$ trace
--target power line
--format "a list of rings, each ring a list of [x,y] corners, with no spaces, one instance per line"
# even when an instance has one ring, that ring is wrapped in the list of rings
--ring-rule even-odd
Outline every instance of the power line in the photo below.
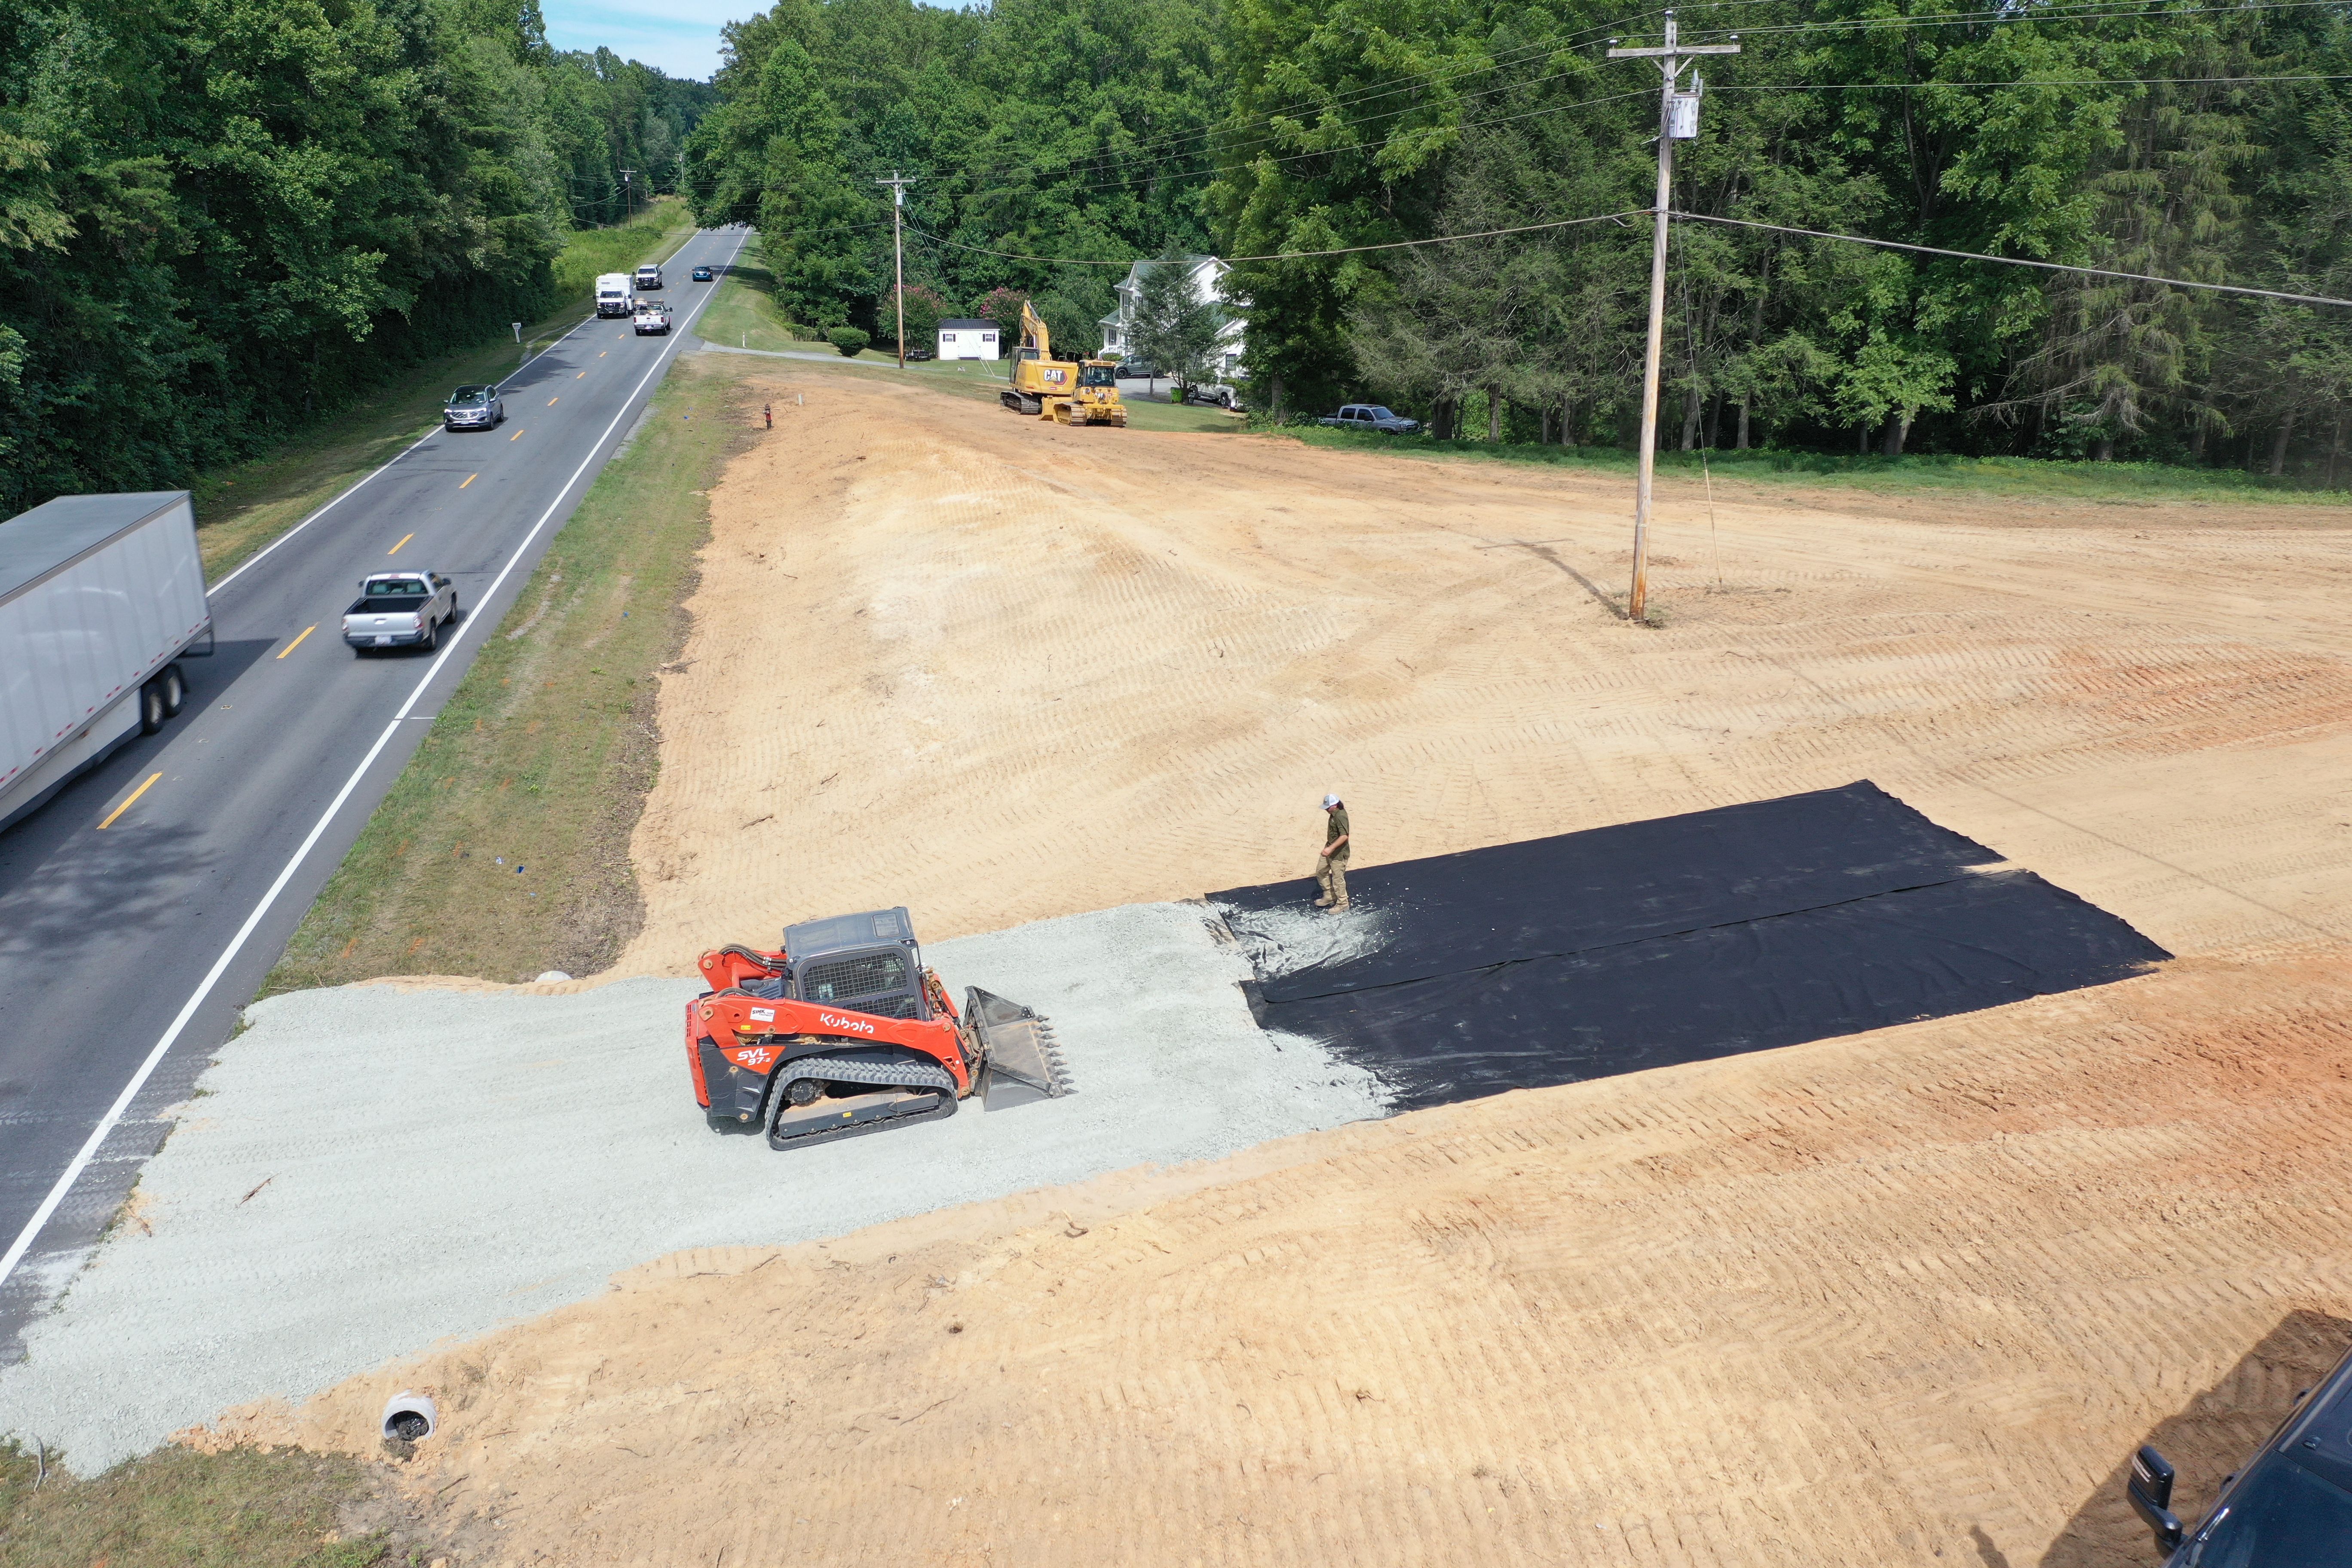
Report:
[[[1691,33],[1694,38],[1737,31],[1745,34],[1824,33],[1855,29],[1890,31],[1982,23],[2071,22],[2121,18],[2168,18],[2189,15],[2331,7],[2342,0],[2243,0],[2242,4],[2118,6],[2116,0],[2078,0],[2029,9],[1982,9],[1940,15],[1765,25]],[[1250,118],[1261,126],[1300,110],[1320,112],[1500,69],[1537,56],[1559,54],[1591,47],[1594,37],[1631,26],[1658,14],[1654,9],[1616,23],[1589,26],[1454,69],[1434,69],[1320,100],[1298,100]],[[1132,145],[1107,165],[1113,170],[1158,157],[1185,155],[1170,150],[1195,139],[1205,141],[1239,127],[1207,126],[1146,140]],[[1528,88],[1580,72],[1560,71],[1526,82],[1508,83],[1464,95],[1462,101]],[[1204,149],[1212,154],[1225,156],[1281,139],[1268,134],[1251,141]],[[1706,9],[1746,8],[1779,0],[1714,0]],[[1411,108],[1376,112],[1344,124],[1359,125],[1412,111]],[[966,200],[1026,188],[1015,185],[963,194]],[[1019,171],[1032,175],[1045,171],[1034,161]],[[1138,181],[1118,181],[1082,189],[1111,188]],[[2248,81],[2333,79],[2245,78]],[[977,176],[971,164],[952,173]],[[2147,79],[2153,81],[2204,79]],[[1822,84],[1831,86],[1906,84]]]
[[[1313,250],[1218,258],[1229,263],[1255,262],[1310,258],[1495,237],[1604,222],[1621,222],[1627,218],[1647,215],[1653,209],[1640,208],[1608,214],[1558,220],[1471,233]],[[934,243],[995,257],[1055,265],[1128,266],[1132,262],[1068,258],[1057,258],[1003,252],[950,240],[919,230],[909,230]]]
[[[1751,84],[1710,84],[1709,91],[1790,93],[1812,91],[1940,88],[1972,89],[2011,87],[2088,88],[2108,85],[2180,85],[2315,82],[2351,79],[2347,75],[2284,75],[2209,78],[2105,78],[2031,79],[1999,80]],[[1507,115],[1459,121],[1453,129],[1473,131],[1648,95],[1645,89],[1549,105]],[[1218,174],[1216,166],[1158,171],[1147,174],[1075,186],[1059,187],[1061,194],[1074,195],[1122,188],[1155,180],[1196,178]],[[1374,151],[1374,142],[1355,142],[1346,146],[1310,149],[1269,159],[1248,160],[1279,163]],[[1004,186],[963,195],[958,199],[975,202],[988,196],[1018,193],[1030,187]],[[1350,125],[1361,125],[1409,110],[1395,110],[1370,116]]]
[[[1694,37],[1736,31],[1746,37],[1771,34],[1814,33],[1856,30],[1902,30],[1933,26],[2050,21],[2081,21],[2123,17],[2161,19],[2200,14],[2330,7],[2340,0],[2247,0],[2242,4],[2116,7],[2116,0],[2083,0],[2083,4],[2023,9],[1991,9],[1936,15],[1845,19],[1837,21],[1757,25],[1693,33]],[[1761,0],[1733,0],[1737,3],[1765,3]]]
[[[1668,216],[1692,221],[1789,234],[1898,250],[2061,272],[2154,283],[2168,286],[2305,303],[2352,308],[2352,300],[2290,293],[2284,291],[2170,278],[2022,258],[1999,256],[1707,215],[1672,210]]]
[[[2184,78],[2075,78],[1964,81],[1948,81],[1933,79],[1902,81],[1732,85],[1710,84],[1709,91],[1750,92],[1823,91],[1874,89],[1909,90],[1935,88],[1977,89],[2009,87],[2089,87],[2107,85],[2188,85],[2336,81],[2352,79],[2352,74]]]
[[[1261,124],[1302,110],[1319,111],[1503,68],[1534,56],[1560,53],[1591,47],[1591,40],[1659,14],[1654,8],[1618,22],[1579,28],[1559,37],[1530,45],[1450,70],[1433,69],[1324,100],[1300,99],[1250,117]],[[1138,143],[1122,155],[1121,163],[1136,161],[1158,149],[1195,138],[1210,138],[1234,127],[1209,126],[1169,134]],[[970,174],[976,172],[969,165],[954,172]],[[2331,3],[2327,0],[2305,0],[2312,4]],[[1737,0],[1740,3],[1759,3],[1762,0]],[[1034,173],[1035,163],[1024,166]],[[2115,0],[2096,0],[2110,5]]]

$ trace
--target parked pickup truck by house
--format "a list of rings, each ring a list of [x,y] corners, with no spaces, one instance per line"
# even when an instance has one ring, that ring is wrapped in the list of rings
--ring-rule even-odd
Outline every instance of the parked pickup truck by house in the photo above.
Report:
[[[1321,417],[1318,422],[1323,426],[1402,435],[1417,432],[1421,427],[1419,421],[1396,415],[1383,405],[1351,405],[1343,406],[1336,416]]]
[[[399,647],[420,647],[429,651],[437,646],[439,628],[457,618],[457,598],[451,578],[434,572],[408,571],[375,574],[361,582],[362,597],[352,604],[343,616],[342,630],[345,642],[362,654],[373,649]]]

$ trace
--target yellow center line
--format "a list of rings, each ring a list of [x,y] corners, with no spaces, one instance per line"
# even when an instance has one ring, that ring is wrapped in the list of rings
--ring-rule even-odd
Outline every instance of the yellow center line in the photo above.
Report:
[[[559,398],[555,397],[551,397],[549,401],[548,406],[553,406]]]
[[[388,555],[396,554],[399,549],[413,539],[415,535],[412,532],[406,535],[387,552]]]
[[[316,623],[305,629],[276,657],[281,660],[293,651],[316,627]]]
[[[584,378],[585,372],[584,370],[575,374],[575,379]]]
[[[600,351],[599,357],[605,357],[609,351]]]
[[[461,489],[470,485],[478,475],[478,473],[470,474],[466,480],[461,482],[460,488]]]
[[[520,428],[509,437],[510,442],[519,439],[520,435],[524,433],[523,429]]]
[[[108,828],[162,777],[162,773],[158,772],[152,774],[98,826],[100,831]]]

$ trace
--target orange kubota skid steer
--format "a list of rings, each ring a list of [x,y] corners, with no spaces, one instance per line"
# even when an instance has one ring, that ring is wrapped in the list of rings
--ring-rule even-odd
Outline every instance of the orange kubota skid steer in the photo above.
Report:
[[[1068,1093],[1071,1088],[1049,1023],[1032,1010],[971,986],[959,1013],[935,973],[925,967],[904,907],[788,926],[782,951],[764,952],[732,944],[702,955],[699,969],[712,987],[686,1007],[686,1045],[696,1096],[714,1126],[761,1126],[772,1150],[796,1147],[953,1114],[960,1100],[979,1093],[992,1110]]]

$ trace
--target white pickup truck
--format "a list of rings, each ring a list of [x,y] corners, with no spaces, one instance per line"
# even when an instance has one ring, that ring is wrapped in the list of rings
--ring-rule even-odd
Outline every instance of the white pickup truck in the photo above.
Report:
[[[456,620],[458,602],[452,579],[439,573],[408,571],[373,574],[361,582],[362,597],[352,605],[341,621],[343,640],[362,655],[374,649],[403,647],[431,650],[436,647],[440,627]]]
[[[595,281],[594,291],[596,315],[602,319],[632,315],[635,308],[635,296],[630,275],[624,273],[599,275]]]

